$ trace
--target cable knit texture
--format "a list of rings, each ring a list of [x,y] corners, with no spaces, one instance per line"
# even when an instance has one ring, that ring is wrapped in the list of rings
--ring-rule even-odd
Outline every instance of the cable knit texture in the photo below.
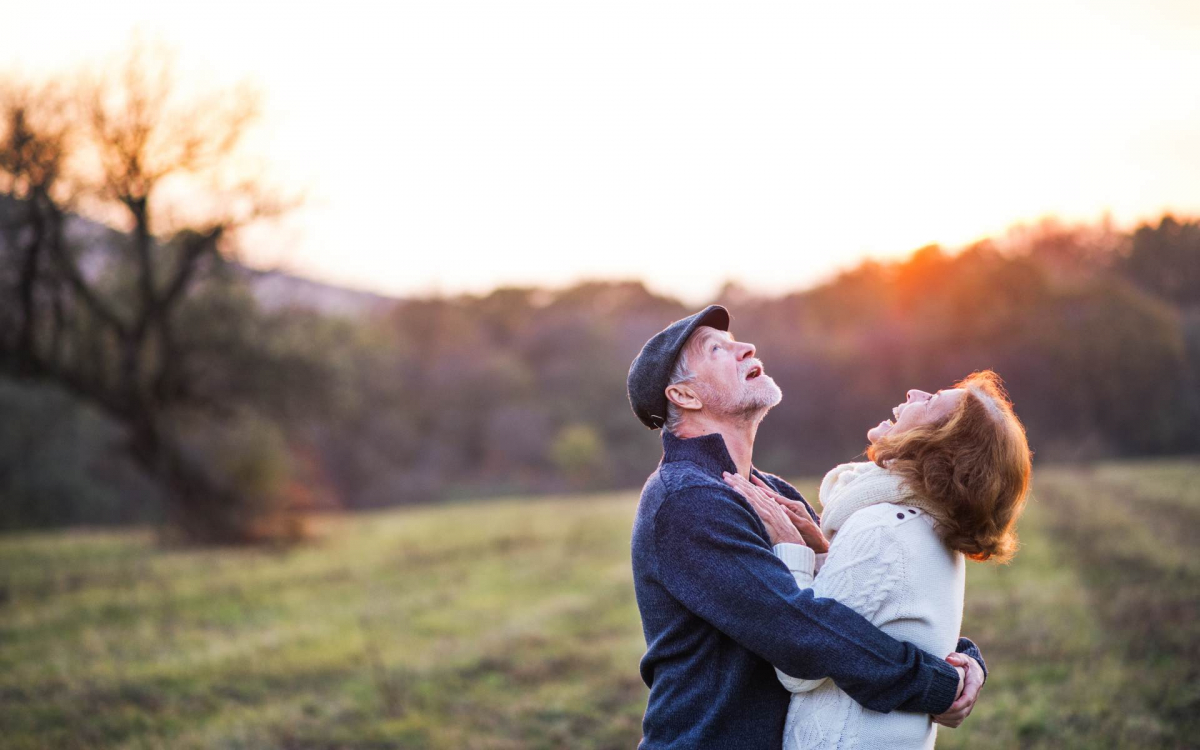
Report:
[[[823,530],[833,543],[818,573],[814,570],[815,558],[776,551],[791,570],[800,588],[812,588],[816,597],[835,599],[859,613],[887,634],[935,654],[949,654],[958,647],[965,581],[965,560],[962,554],[947,549],[935,531],[937,509],[905,488],[896,474],[865,461],[840,465],[827,474],[820,488]],[[784,750],[869,750],[875,748],[925,748],[934,746],[936,727],[928,715],[902,712],[879,713],[864,708],[828,679],[810,680],[794,678],[777,669],[780,681],[792,694],[784,731]]]

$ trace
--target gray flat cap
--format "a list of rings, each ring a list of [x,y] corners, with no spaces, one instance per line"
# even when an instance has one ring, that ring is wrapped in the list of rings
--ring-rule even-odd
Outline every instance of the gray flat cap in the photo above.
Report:
[[[710,305],[703,310],[673,323],[652,337],[631,364],[627,380],[627,388],[629,400],[635,414],[641,422],[651,429],[659,429],[665,424],[668,404],[665,391],[678,356],[691,334],[700,326],[708,326],[724,331],[729,330],[730,316],[727,310],[719,305]]]

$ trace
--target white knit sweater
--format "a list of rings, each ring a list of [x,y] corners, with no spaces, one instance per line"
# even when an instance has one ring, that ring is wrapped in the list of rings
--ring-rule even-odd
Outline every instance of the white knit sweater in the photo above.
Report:
[[[965,580],[964,555],[949,550],[935,533],[931,507],[903,487],[898,476],[870,462],[842,464],[829,472],[821,484],[822,530],[833,541],[820,569],[812,550],[801,545],[778,544],[774,551],[790,568],[800,588],[812,588],[816,596],[835,599],[857,611],[887,634],[939,656],[955,651],[961,623]],[[776,671],[783,685],[793,693],[784,729],[784,750],[903,748],[931,748],[936,740],[936,727],[928,715],[898,712],[884,714],[864,709],[828,679],[806,681]]]

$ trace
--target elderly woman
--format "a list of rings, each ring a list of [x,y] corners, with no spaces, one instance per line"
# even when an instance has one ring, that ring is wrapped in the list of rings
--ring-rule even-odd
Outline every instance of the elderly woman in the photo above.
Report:
[[[962,617],[966,559],[1008,561],[1016,550],[1015,524],[1028,494],[1032,466],[1025,434],[995,373],[985,370],[935,394],[911,389],[905,402],[893,410],[895,421],[887,420],[868,431],[868,461],[838,465],[823,478],[819,496],[823,509],[819,533],[801,505],[735,475],[725,480],[749,500],[767,524],[793,524],[805,537],[806,545],[780,544],[775,548],[802,588],[813,588],[815,596],[833,598],[853,608],[886,633],[933,653],[955,652]],[[784,748],[921,748],[934,746],[936,727],[927,715],[896,712],[883,714],[864,709],[831,681],[796,679],[777,670],[780,681],[792,694],[784,732]]]

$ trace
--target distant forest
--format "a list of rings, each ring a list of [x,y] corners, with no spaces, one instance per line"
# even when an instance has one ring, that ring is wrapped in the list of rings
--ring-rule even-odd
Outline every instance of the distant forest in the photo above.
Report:
[[[487,295],[398,300],[360,314],[326,314],[302,305],[264,307],[253,294],[251,276],[217,262],[202,271],[172,321],[179,349],[179,379],[196,398],[170,415],[189,456],[228,483],[302,507],[356,509],[480,496],[637,487],[660,456],[659,437],[635,420],[624,393],[627,367],[647,337],[692,310],[635,282],[595,282],[564,289],[503,288]],[[1100,226],[1065,226],[1047,222],[951,253],[931,245],[896,263],[869,262],[817,288],[777,297],[758,296],[731,284],[714,300],[730,307],[736,338],[752,342],[785,396],[760,429],[756,465],[787,476],[818,474],[863,452],[866,432],[913,388],[941,388],[977,369],[992,368],[1005,379],[1039,462],[1200,452],[1200,223],[1167,217],[1127,233]],[[8,367],[0,386],[0,528],[145,521],[164,517],[162,489],[128,459],[124,428],[62,387]],[[17,266],[1,260],[0,317],[16,315]]]

